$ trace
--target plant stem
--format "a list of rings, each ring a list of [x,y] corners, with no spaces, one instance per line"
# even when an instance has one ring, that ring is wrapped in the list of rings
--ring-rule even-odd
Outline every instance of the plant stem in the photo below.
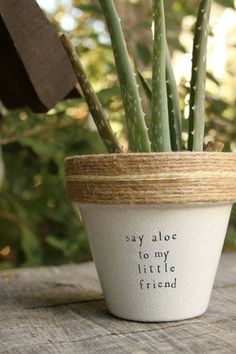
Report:
[[[203,150],[204,135],[205,95],[206,67],[207,38],[208,36],[208,26],[211,8],[212,0],[201,0],[199,8],[195,30],[192,59],[192,73],[190,89],[189,126],[188,150],[199,151]]]
[[[128,134],[129,142],[131,151],[136,152],[150,152],[151,148],[147,128],[139,94],[138,87],[132,67],[127,48],[119,17],[116,11],[113,0],[99,0],[106,20],[111,39],[116,66],[125,110]]]
[[[152,151],[171,151],[171,147],[169,127],[168,106],[166,83],[166,31],[165,26],[164,5],[163,0],[153,0],[154,33],[153,61],[152,84]]]
[[[112,130],[107,116],[104,110],[85,73],[80,60],[79,56],[70,41],[65,34],[60,37],[67,52],[77,77],[79,83],[81,87],[83,94],[95,123],[99,134],[103,142],[107,149],[111,153],[115,153],[122,152],[122,148],[120,146],[115,134]]]

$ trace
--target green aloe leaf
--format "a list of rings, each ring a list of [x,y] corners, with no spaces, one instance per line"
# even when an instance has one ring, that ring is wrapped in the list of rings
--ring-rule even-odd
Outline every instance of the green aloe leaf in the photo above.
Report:
[[[78,54],[68,38],[64,35],[62,35],[61,38],[63,44],[67,52],[77,77],[79,83],[83,93],[85,99],[87,103],[91,114],[97,127],[100,136],[102,140],[108,151],[108,152],[113,153],[122,152],[122,148],[120,146],[115,134],[112,130],[107,116],[104,110],[85,73],[81,62]]]
[[[118,76],[124,105],[130,148],[132,152],[150,152],[151,148],[144,114],[141,103],[141,99],[139,94],[138,87],[132,67],[127,48],[122,28],[120,19],[117,13],[113,0],[100,0],[100,4],[102,8],[106,21],[111,39],[116,66]]]
[[[204,119],[205,113],[205,92],[206,70],[207,43],[208,33],[208,26],[210,15],[212,0],[201,0],[199,8],[195,30],[192,59],[192,73],[190,89],[189,126],[188,146],[188,150],[199,151],[203,151],[204,133],[205,123]]]
[[[152,151],[157,152],[171,151],[171,146],[169,124],[167,91],[166,84],[166,30],[165,25],[164,4],[164,0],[153,0],[154,31],[153,63],[152,78],[152,120],[151,124],[152,128]]]

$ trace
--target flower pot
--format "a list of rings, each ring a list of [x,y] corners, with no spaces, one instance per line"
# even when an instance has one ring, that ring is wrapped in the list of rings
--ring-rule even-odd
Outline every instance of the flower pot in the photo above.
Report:
[[[122,318],[138,321],[175,321],[202,315],[207,309],[233,203],[236,199],[236,153],[195,153],[185,152],[180,153],[129,154],[78,156],[66,159],[66,175],[68,195],[73,204],[81,213],[88,235],[92,251],[108,308],[111,313]]]

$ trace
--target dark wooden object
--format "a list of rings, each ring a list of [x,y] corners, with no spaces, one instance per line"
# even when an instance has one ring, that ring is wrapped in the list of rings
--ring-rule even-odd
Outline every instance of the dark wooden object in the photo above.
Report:
[[[70,63],[63,47],[53,27],[37,4],[35,0],[0,0],[0,99],[9,108],[15,108],[23,106],[28,106],[33,110],[37,112],[42,112],[47,111],[55,105],[60,100],[66,97],[73,89],[77,81]]]
[[[206,314],[200,317],[190,320],[168,323],[141,323],[125,321],[112,317],[107,311],[93,263],[88,263],[77,266],[73,265],[58,267],[27,269],[0,272],[0,354],[99,354],[150,353],[199,354],[208,353],[231,354],[236,353],[236,254],[223,254],[217,276],[209,308]]]

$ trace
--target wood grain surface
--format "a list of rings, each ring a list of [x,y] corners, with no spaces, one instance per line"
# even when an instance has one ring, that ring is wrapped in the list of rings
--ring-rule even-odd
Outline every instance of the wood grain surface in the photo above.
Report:
[[[93,263],[55,267],[15,270],[0,272],[0,354],[64,354],[79,353],[83,354],[94,353],[110,354],[123,353],[141,354],[150,353],[220,353],[236,353],[236,254],[223,254],[217,276],[209,308],[205,315],[191,320],[168,323],[139,323],[126,321],[114,318],[108,313],[102,296],[102,292]]]

